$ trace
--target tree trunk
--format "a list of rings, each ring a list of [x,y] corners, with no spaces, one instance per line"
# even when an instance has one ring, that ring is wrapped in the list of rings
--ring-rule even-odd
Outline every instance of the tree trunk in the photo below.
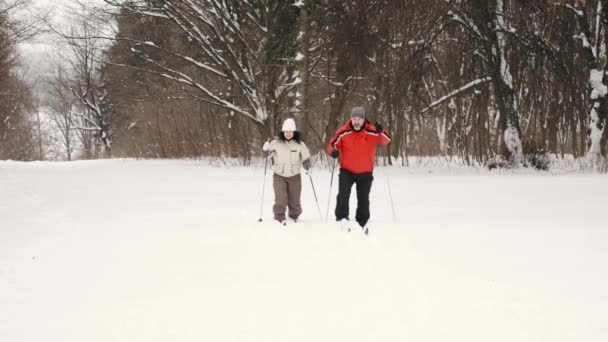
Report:
[[[495,18],[494,19],[495,29],[492,35],[494,48],[493,79],[495,99],[501,116],[501,121],[504,125],[503,141],[506,148],[507,156],[506,156],[515,167],[521,164],[523,157],[523,151],[521,139],[521,131],[519,121],[519,116],[517,104],[514,92],[513,80],[508,59],[507,48],[507,38],[504,31],[508,30],[504,17],[505,9],[505,0],[496,0]]]
[[[309,1],[305,1],[303,5],[300,8],[300,40],[299,44],[300,48],[300,55],[297,56],[296,60],[299,66],[299,74],[301,81],[296,97],[296,109],[294,113],[298,129],[303,139],[306,140],[309,128],[308,116],[309,110],[309,89],[310,79],[309,75],[310,61],[310,27],[308,11],[308,7]]]

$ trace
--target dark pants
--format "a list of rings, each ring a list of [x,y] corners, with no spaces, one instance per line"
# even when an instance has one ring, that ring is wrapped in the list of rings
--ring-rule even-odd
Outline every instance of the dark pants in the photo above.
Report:
[[[275,202],[273,207],[274,219],[280,221],[287,219],[285,214],[287,206],[289,209],[288,215],[293,219],[297,219],[302,212],[302,209],[300,201],[302,184],[301,183],[301,178],[300,174],[290,177],[285,177],[275,174],[273,176],[273,184],[275,195]]]
[[[337,202],[335,212],[337,222],[344,218],[349,219],[349,200],[353,183],[356,183],[357,201],[357,208],[355,218],[359,225],[363,227],[368,221],[370,216],[369,205],[369,194],[371,189],[373,178],[373,173],[364,173],[356,174],[342,168],[341,167],[339,175],[339,191],[337,197]]]

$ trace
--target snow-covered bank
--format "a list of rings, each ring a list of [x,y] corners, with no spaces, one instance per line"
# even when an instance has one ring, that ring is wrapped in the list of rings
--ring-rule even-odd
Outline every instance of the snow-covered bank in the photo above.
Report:
[[[283,228],[271,222],[272,188],[267,181],[264,222],[258,222],[263,170],[259,168],[209,166],[197,161],[153,161],[109,160],[66,163],[32,163],[0,162],[0,341],[6,341],[340,341],[604,341],[608,339],[608,277],[604,271],[608,266],[608,229],[604,221],[608,178],[600,175],[554,175],[539,173],[481,174],[409,172],[400,168],[378,168],[371,196],[372,235],[347,234],[320,219],[308,179],[303,184],[303,222]],[[323,215],[327,206],[330,175],[326,170],[315,170],[313,177]],[[397,221],[393,218],[387,185],[391,185]]]

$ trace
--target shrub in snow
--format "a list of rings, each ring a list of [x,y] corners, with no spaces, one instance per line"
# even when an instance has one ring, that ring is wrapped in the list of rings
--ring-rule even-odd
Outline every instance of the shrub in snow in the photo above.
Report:
[[[538,170],[548,171],[551,163],[549,155],[543,149],[539,149],[534,152],[524,155],[524,167],[532,167]]]
[[[486,165],[487,166],[489,170],[498,169],[508,169],[513,167],[513,163],[508,160],[501,155],[496,155],[493,159],[489,159]]]
[[[538,170],[547,171],[550,169],[551,161],[549,155],[542,149],[538,149],[534,151],[536,152],[525,154],[523,157],[522,166],[530,168],[534,168]],[[501,155],[497,155],[492,159],[488,161],[486,165],[489,170],[498,169],[510,169],[515,167],[517,165],[511,160],[507,159]]]

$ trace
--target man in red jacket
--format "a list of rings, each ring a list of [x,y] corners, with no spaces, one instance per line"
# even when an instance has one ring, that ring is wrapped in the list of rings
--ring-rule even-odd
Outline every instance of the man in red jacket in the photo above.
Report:
[[[355,218],[366,234],[368,233],[367,223],[370,217],[369,206],[369,195],[373,179],[373,170],[377,143],[384,145],[390,143],[390,134],[378,123],[373,125],[365,119],[365,109],[361,107],[354,107],[351,111],[349,122],[339,128],[329,142],[326,151],[334,158],[340,157],[339,190],[335,212],[336,220],[347,226],[349,215],[349,202],[352,185],[356,183],[357,199],[357,208]]]

